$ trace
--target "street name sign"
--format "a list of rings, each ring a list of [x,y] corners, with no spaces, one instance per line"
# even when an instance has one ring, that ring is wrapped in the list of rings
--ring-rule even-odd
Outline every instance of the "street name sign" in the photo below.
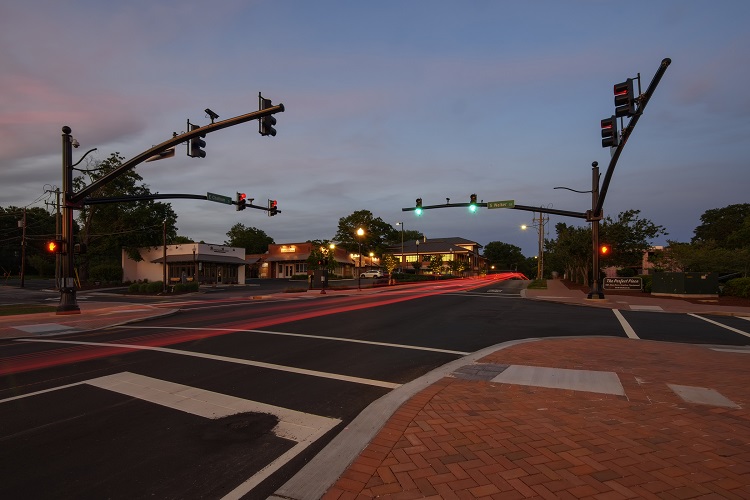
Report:
[[[487,202],[487,208],[489,209],[510,208],[514,208],[515,204],[514,200],[505,200],[503,201],[497,201]]]
[[[234,203],[231,197],[217,194],[209,192],[207,192],[206,199],[209,201],[211,201],[231,205]]]

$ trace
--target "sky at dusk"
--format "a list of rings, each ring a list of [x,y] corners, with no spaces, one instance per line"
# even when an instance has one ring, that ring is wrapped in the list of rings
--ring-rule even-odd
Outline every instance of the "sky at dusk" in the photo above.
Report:
[[[277,137],[260,137],[256,121],[208,134],[205,159],[187,158],[183,144],[173,159],[141,164],[136,169],[153,193],[222,194],[233,198],[239,190],[263,206],[269,198],[278,200],[279,216],[198,200],[167,200],[177,214],[178,235],[221,244],[234,223],[262,229],[279,244],[334,237],[339,219],[365,208],[388,223],[423,232],[427,238],[462,237],[481,243],[500,241],[520,246],[526,256],[537,255],[537,234],[519,227],[532,221],[532,212],[498,209],[469,214],[465,208],[427,210],[421,218],[403,210],[421,197],[425,205],[468,202],[474,192],[480,201],[514,200],[517,204],[580,212],[591,208],[591,196],[553,188],[561,185],[581,191],[591,189],[591,162],[597,160],[604,175],[611,154],[601,146],[600,121],[614,113],[612,85],[639,74],[644,92],[665,57],[672,61],[619,159],[604,205],[605,216],[633,209],[670,233],[653,244],[690,240],[705,210],[749,202],[750,68],[750,1],[616,1],[596,0],[543,1],[191,1],[10,0],[0,7],[0,206],[42,206],[54,197],[45,191],[61,186],[61,127],[70,126],[81,147],[73,151],[73,162],[94,147],[93,159],[103,160],[116,151],[128,159],[186,130],[186,120],[202,125],[211,122],[203,110],[210,107],[222,120],[258,110],[258,92],[287,109],[277,116]],[[556,222],[584,225],[582,220],[551,215],[546,236],[554,239]]]

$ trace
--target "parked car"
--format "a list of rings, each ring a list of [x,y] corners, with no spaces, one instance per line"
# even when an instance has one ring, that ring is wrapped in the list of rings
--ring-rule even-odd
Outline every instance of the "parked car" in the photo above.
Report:
[[[360,274],[360,278],[379,278],[383,276],[383,275],[382,271],[378,270],[369,270],[371,271],[366,271]]]

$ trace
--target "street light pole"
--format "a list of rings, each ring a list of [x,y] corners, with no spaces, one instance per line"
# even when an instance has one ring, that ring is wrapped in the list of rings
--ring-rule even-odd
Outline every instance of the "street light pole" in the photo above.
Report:
[[[359,250],[358,255],[359,253],[359,258],[358,281],[358,290],[362,291],[361,290],[361,273],[362,259],[361,242],[361,238],[364,234],[364,230],[360,227],[357,231]]]
[[[603,299],[605,298],[599,284],[600,279],[599,272],[599,221],[601,217],[593,211],[598,207],[599,197],[599,173],[598,162],[594,161],[592,164],[592,242],[593,258],[593,283],[587,298],[592,299]]]
[[[405,257],[404,256],[404,223],[402,222],[397,222],[396,224],[401,226],[401,237],[402,235],[401,242],[401,253],[400,257],[399,266],[403,273],[403,266]]]
[[[60,288],[60,301],[55,314],[81,314],[80,308],[77,303],[75,285],[73,281],[74,257],[73,230],[73,218],[74,203],[71,199],[73,195],[73,177],[72,154],[73,139],[71,135],[72,129],[68,126],[62,126],[62,170],[64,198],[62,232],[63,245],[65,252],[62,256],[62,284]]]

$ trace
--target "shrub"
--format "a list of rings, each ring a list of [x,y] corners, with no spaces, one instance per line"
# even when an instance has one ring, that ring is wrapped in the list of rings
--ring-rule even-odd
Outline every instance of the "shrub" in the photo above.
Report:
[[[643,292],[647,293],[651,293],[652,289],[652,285],[653,277],[652,275],[641,275],[643,286]]]
[[[195,292],[199,291],[199,283],[195,282],[190,282],[186,283],[179,283],[174,286],[173,291],[176,293],[182,293]]]
[[[123,273],[121,265],[112,263],[103,263],[101,264],[91,266],[89,273],[89,281],[112,282],[122,282]]]
[[[746,298],[750,298],[750,277],[748,278],[736,278],[728,281],[724,287],[723,292],[726,295],[737,297]]]

